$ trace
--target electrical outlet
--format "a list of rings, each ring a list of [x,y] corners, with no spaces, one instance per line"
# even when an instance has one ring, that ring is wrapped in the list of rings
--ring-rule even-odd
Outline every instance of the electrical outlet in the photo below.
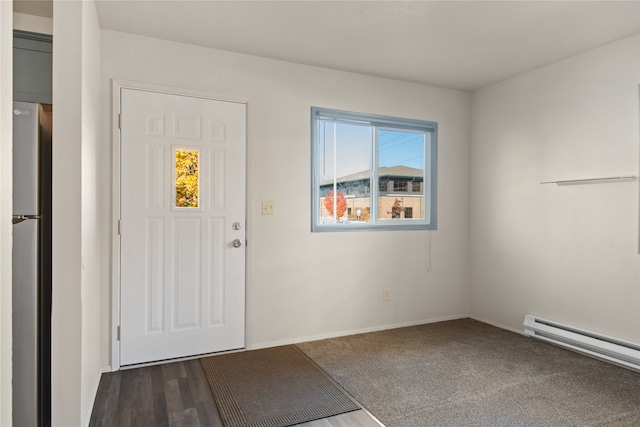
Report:
[[[276,206],[274,201],[262,201],[262,215],[275,215],[276,213]]]
[[[384,289],[383,292],[383,301],[389,301],[390,299],[390,293],[389,289]]]

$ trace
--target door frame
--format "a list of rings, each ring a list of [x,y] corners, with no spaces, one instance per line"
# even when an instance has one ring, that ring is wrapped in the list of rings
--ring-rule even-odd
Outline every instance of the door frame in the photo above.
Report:
[[[111,329],[111,372],[120,371],[120,343],[119,334],[121,309],[120,305],[121,267],[120,263],[121,251],[121,243],[119,225],[121,206],[121,166],[120,162],[121,148],[120,122],[121,104],[121,89],[129,89],[199,98],[240,103],[245,104],[245,130],[247,151],[245,155],[245,173],[248,179],[248,160],[250,104],[249,98],[189,89],[118,79],[112,79],[112,123],[111,127],[112,145],[112,199],[111,226]],[[245,309],[244,313],[245,321],[245,348],[247,348],[247,272],[248,259],[245,263]],[[245,184],[245,224],[247,224],[248,210],[248,191],[247,184]],[[250,227],[246,227],[246,239],[249,240]],[[249,252],[245,251],[245,257],[249,258]],[[183,359],[189,359],[188,355]]]

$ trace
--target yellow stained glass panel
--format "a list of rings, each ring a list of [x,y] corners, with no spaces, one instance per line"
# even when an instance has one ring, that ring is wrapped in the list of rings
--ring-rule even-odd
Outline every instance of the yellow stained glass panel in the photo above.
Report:
[[[199,171],[198,167],[199,155],[199,151],[195,150],[175,149],[175,183],[176,195],[175,199],[176,207],[191,208],[197,208],[199,195]]]

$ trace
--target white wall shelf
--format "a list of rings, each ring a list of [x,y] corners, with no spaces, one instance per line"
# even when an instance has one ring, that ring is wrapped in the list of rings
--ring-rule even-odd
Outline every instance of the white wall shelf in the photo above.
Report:
[[[607,183],[628,182],[637,180],[637,176],[630,175],[628,176],[602,177],[594,178],[579,179],[567,180],[551,181],[541,182],[541,184],[555,184],[559,186],[572,185],[579,185],[592,184]]]

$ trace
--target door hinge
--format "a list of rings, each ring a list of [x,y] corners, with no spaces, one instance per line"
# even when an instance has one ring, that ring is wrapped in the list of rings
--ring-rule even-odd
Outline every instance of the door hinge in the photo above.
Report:
[[[118,117],[118,129],[121,129],[121,115],[119,112]]]
[[[121,333],[121,328],[119,324],[117,327],[117,341],[120,341]]]
[[[121,235],[122,233],[122,221],[120,220],[118,220],[117,227],[117,231],[118,235]]]

